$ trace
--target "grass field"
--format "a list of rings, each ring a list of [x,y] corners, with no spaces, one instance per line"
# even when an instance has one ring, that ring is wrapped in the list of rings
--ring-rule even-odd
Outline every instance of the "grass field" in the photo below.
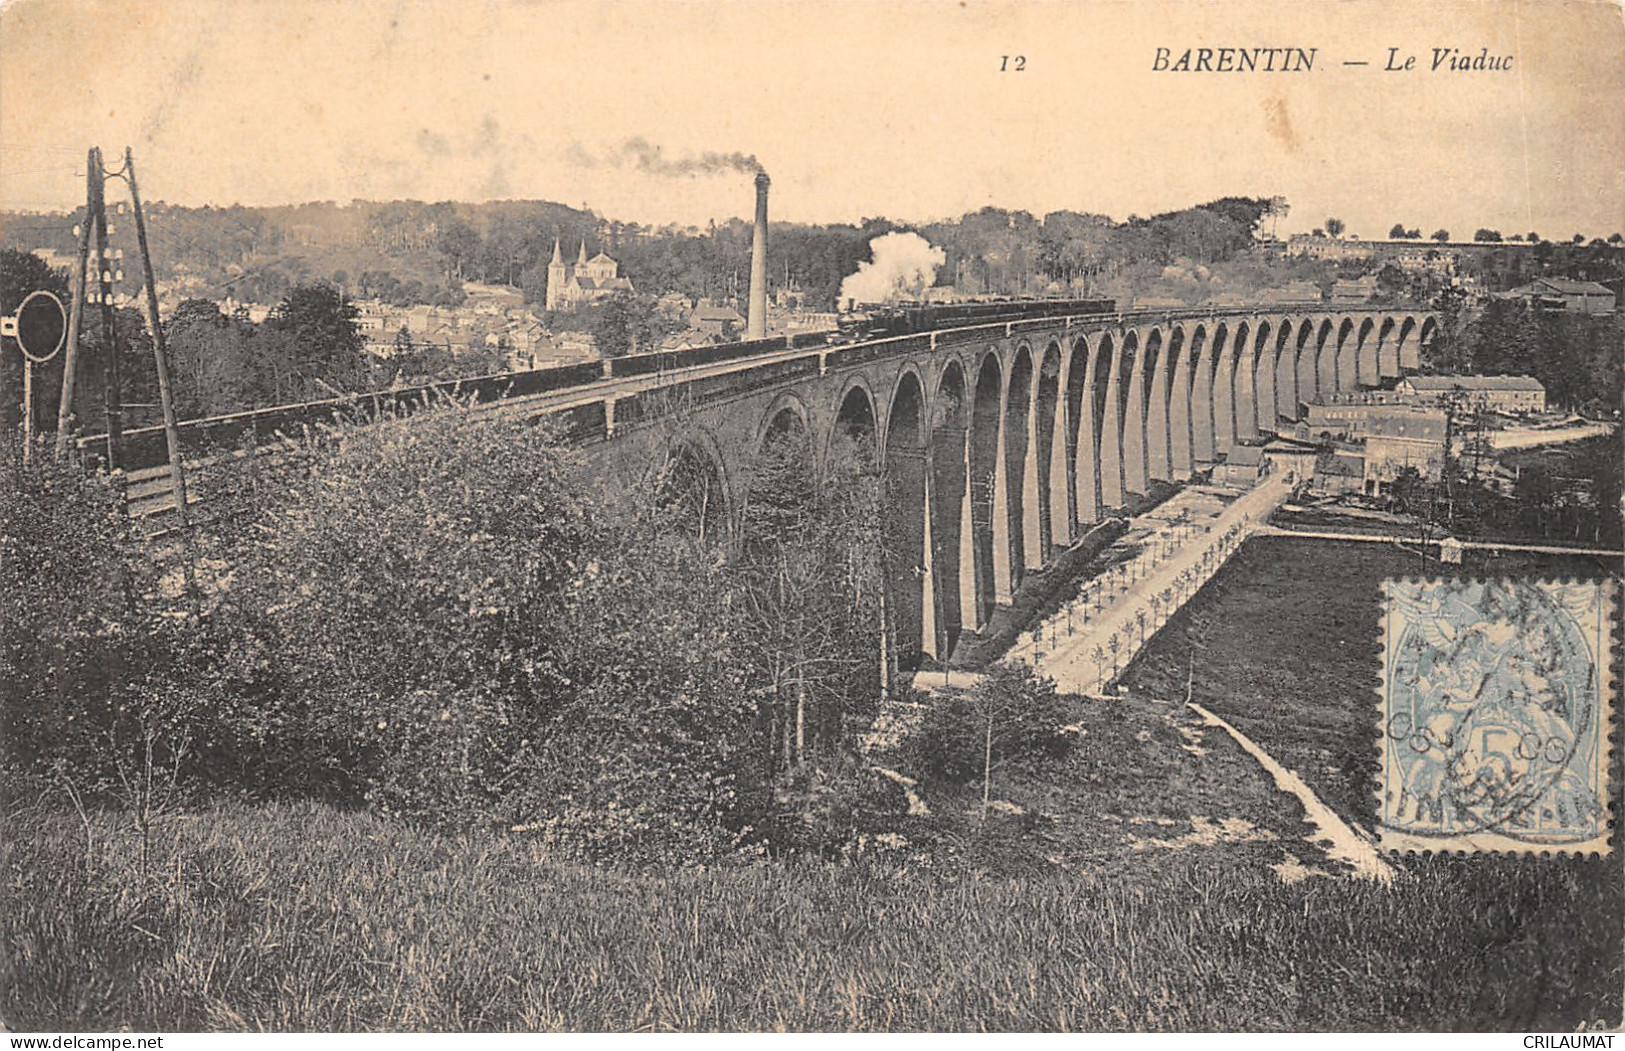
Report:
[[[1081,703],[1082,740],[1057,768],[999,775],[993,795],[1022,812],[979,819],[980,786],[924,786],[932,815],[906,819],[843,862],[764,860],[714,868],[639,873],[572,863],[523,836],[455,836],[317,804],[217,804],[161,823],[144,873],[135,837],[110,814],[97,817],[89,851],[75,815],[52,800],[13,799],[0,853],[0,1021],[12,1029],[452,1030],[1568,1029],[1620,1024],[1622,902],[1619,860],[1402,857],[1391,888],[1327,874],[1286,882],[1276,869],[1288,859],[1330,873],[1304,835],[1300,812],[1224,734],[1199,729],[1183,707],[1190,644],[1199,647],[1193,693],[1293,767],[1347,820],[1369,823],[1377,580],[1408,571],[1377,546],[1266,538],[1249,543],[1134,663],[1124,700]],[[1585,566],[1501,561],[1497,571],[1583,572]]]
[[[171,825],[145,878],[132,870],[134,847],[114,838],[86,873],[71,823],[16,816],[5,845],[5,1023],[12,1028],[178,1030],[792,1029],[1086,1029],[1569,1028],[1581,1019],[1618,1021],[1617,1005],[1599,993],[1598,955],[1617,946],[1617,930],[1581,868],[1418,860],[1396,890],[1346,880],[1312,879],[1287,887],[1268,870],[1218,850],[1146,853],[1131,873],[1070,871],[1016,877],[954,876],[872,860],[848,865],[771,863],[660,876],[623,874],[554,861],[521,839],[458,839],[414,831],[373,817],[303,805],[214,809]]]
[[[1377,759],[1373,740],[1380,668],[1379,585],[1384,578],[1413,576],[1505,576],[1599,578],[1619,574],[1619,565],[1592,557],[1469,553],[1464,566],[1445,566],[1381,545],[1269,537],[1252,539],[1136,660],[1123,679],[1133,695],[1183,696],[1189,677],[1192,699],[1225,718],[1293,770],[1346,821],[1369,829],[1375,807]],[[1532,996],[1550,996],[1552,988],[1543,984],[1551,959],[1566,958],[1574,968],[1571,1024],[1591,1010],[1597,1017],[1621,1018],[1622,954],[1618,934],[1625,926],[1625,884],[1618,859],[1563,858],[1529,862],[1497,856],[1399,860],[1407,873],[1422,865],[1466,890],[1535,873],[1546,881],[1539,894],[1503,918],[1505,930],[1481,949],[1492,956],[1517,945],[1529,948],[1527,988]],[[1615,814],[1621,813],[1622,779],[1617,761],[1612,785]],[[1586,916],[1587,932],[1578,932],[1570,916]]]

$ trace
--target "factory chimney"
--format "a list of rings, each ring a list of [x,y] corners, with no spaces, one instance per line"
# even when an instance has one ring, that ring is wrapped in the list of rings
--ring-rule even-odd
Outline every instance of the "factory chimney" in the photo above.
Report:
[[[765,171],[759,171],[755,177],[756,204],[752,250],[748,314],[746,333],[747,341],[766,338],[767,320],[767,205],[770,180]]]

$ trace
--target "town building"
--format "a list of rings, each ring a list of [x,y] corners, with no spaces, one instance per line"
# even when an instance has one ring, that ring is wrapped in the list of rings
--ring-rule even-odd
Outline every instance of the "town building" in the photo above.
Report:
[[[1286,255],[1291,258],[1306,258],[1337,261],[1364,260],[1373,257],[1373,248],[1371,243],[1351,236],[1335,237],[1308,235],[1297,235],[1289,239],[1286,248]]]
[[[1297,306],[1320,305],[1323,300],[1321,289],[1312,282],[1298,280],[1281,287],[1262,289],[1258,294],[1258,300],[1262,303],[1280,306]]]
[[[1348,234],[1335,238],[1324,235],[1300,234],[1292,237],[1285,245],[1284,253],[1287,257],[1327,260],[1337,262],[1369,260],[1378,268],[1389,261],[1408,271],[1430,271],[1440,275],[1454,274],[1466,264],[1497,259],[1509,260],[1532,255],[1539,246],[1538,242],[1505,240],[1493,241],[1424,240],[1413,238],[1384,238],[1364,239]],[[1612,253],[1625,251],[1625,246],[1609,244],[1591,248]]]
[[[734,340],[745,325],[745,319],[731,305],[713,303],[708,299],[701,299],[688,318],[688,325],[699,342],[728,342]]]
[[[1511,413],[1543,412],[1546,407],[1546,390],[1538,380],[1527,376],[1410,376],[1402,379],[1395,388],[1401,397],[1409,403],[1421,405],[1438,405],[1455,392],[1460,392],[1469,406],[1483,410]]]
[[[1372,435],[1366,438],[1364,444],[1364,465],[1365,491],[1374,494],[1381,492],[1406,468],[1415,469],[1422,478],[1435,483],[1442,477],[1445,457],[1443,440],[1426,440],[1401,436]]]
[[[1248,487],[1257,483],[1267,472],[1267,465],[1264,458],[1264,447],[1257,445],[1236,445],[1231,447],[1225,460],[1214,467],[1212,477],[1215,483]]]
[[[1317,492],[1329,494],[1356,493],[1366,491],[1365,480],[1366,470],[1363,452],[1351,449],[1332,449],[1324,451],[1316,458],[1311,489]]]
[[[577,261],[573,266],[563,263],[560,242],[556,239],[548,271],[548,279],[544,307],[549,311],[567,311],[617,292],[632,293],[634,289],[631,279],[619,276],[617,262],[602,251],[589,260],[586,255],[585,240],[581,243]]]
[[[1360,486],[1351,485],[1352,469],[1345,463],[1317,464],[1316,488],[1329,492],[1360,491],[1377,494],[1405,468],[1414,468],[1429,480],[1436,480],[1442,475],[1448,426],[1445,410],[1435,405],[1397,404],[1346,396],[1308,405],[1305,420],[1297,426],[1297,436],[1303,440],[1331,440],[1348,444],[1340,456],[1361,458]],[[1361,392],[1368,396],[1393,392]]]
[[[1358,278],[1336,280],[1331,291],[1331,303],[1338,305],[1353,305],[1366,303],[1378,293],[1377,277],[1370,274]]]
[[[1408,273],[1426,272],[1444,276],[1455,273],[1458,256],[1434,243],[1408,241],[1392,251],[1391,261]]]
[[[1329,404],[1311,403],[1306,406],[1305,420],[1299,426],[1299,438],[1332,438],[1358,440],[1374,435],[1444,443],[1446,428],[1445,410],[1436,406],[1396,404],[1373,402],[1333,402]]]
[[[1615,293],[1606,286],[1596,282],[1542,277],[1506,292],[1503,298],[1523,300],[1535,309],[1588,315],[1609,314],[1617,308]]]
[[[1322,447],[1312,443],[1286,438],[1278,438],[1262,446],[1263,468],[1262,473],[1272,475],[1278,474],[1284,476],[1289,483],[1298,484],[1313,478],[1317,458]]]

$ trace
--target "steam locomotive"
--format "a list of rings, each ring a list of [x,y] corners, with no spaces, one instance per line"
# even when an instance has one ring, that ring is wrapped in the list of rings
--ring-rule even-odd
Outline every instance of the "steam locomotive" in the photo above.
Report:
[[[907,302],[839,314],[837,324],[841,336],[850,339],[872,339],[907,335],[944,328],[962,327],[1055,316],[1116,313],[1115,300],[1107,298],[1080,299],[1012,299],[938,304]]]

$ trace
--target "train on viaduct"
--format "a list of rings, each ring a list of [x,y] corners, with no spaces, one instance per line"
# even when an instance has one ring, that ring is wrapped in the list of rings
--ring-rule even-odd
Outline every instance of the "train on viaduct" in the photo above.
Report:
[[[1180,483],[1302,415],[1303,405],[1336,393],[1383,386],[1418,368],[1438,321],[1429,311],[1395,308],[1271,312],[1247,310],[1122,313],[1078,301],[1035,301],[940,322],[947,326],[879,338],[836,339],[820,332],[628,357],[187,422],[180,427],[188,455],[204,466],[204,452],[292,436],[337,413],[398,408],[442,387],[489,410],[551,420],[559,436],[577,447],[606,486],[618,486],[657,463],[678,465],[675,474],[702,488],[717,523],[737,536],[750,495],[752,467],[768,441],[790,443],[815,474],[831,469],[831,451],[844,439],[862,448],[885,484],[889,595],[900,666],[950,660],[963,635],[986,628],[1028,575],[1045,567],[1113,513],[1132,506],[1158,482]],[[131,507],[160,511],[171,496],[161,428],[127,432],[121,455]],[[78,444],[92,458],[103,438],[92,435]]]

